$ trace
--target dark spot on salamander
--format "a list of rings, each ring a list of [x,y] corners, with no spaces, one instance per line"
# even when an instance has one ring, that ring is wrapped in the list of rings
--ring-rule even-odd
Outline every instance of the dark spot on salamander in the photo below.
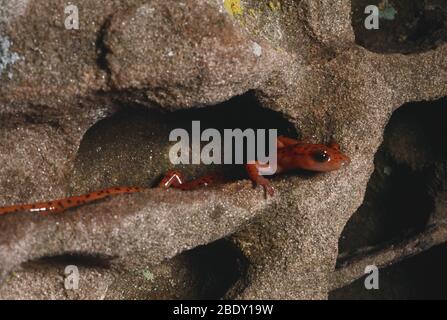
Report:
[[[66,199],[67,204],[69,204],[73,201],[71,199]]]
[[[57,204],[59,207],[64,208],[64,206],[62,202],[60,200]]]

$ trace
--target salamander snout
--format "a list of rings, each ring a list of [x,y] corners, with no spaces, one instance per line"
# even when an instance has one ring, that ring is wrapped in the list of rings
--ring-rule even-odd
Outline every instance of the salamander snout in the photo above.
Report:
[[[347,156],[343,154],[340,154],[340,161],[341,167],[343,167],[347,166],[351,163],[351,159]]]
[[[340,151],[338,147],[327,146],[321,145],[316,145],[314,149],[311,153],[311,156],[309,160],[308,169],[315,171],[326,172],[340,169],[349,165],[351,161],[349,157]]]

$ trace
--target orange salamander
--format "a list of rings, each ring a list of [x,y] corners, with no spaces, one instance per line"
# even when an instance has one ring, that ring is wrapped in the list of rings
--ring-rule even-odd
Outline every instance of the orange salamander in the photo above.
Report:
[[[77,207],[101,199],[114,195],[140,192],[146,188],[134,187],[113,187],[102,190],[89,193],[84,195],[74,196],[52,201],[21,205],[15,205],[4,207],[0,207],[0,215],[15,212],[36,212],[44,214],[53,213],[59,213],[71,208]]]
[[[318,172],[326,172],[340,169],[350,163],[350,158],[341,152],[338,144],[332,143],[327,145],[307,143],[283,136],[279,136],[277,140],[277,173],[285,172],[294,169],[300,169]],[[74,196],[53,201],[30,204],[0,207],[0,215],[15,212],[36,212],[44,214],[57,213],[115,195],[140,192],[148,188],[139,187],[114,187],[78,196]],[[186,190],[191,190],[225,181],[225,177],[221,175],[210,175],[189,181],[185,181],[182,174],[173,170],[168,172],[157,187],[166,188],[171,187]],[[274,190],[269,181],[259,173],[259,169],[262,165],[257,162],[244,165],[248,176],[255,186],[259,185],[263,187],[266,195],[273,196]]]

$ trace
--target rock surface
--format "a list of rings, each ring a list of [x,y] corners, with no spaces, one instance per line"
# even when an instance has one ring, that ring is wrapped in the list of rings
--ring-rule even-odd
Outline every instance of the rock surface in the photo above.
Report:
[[[247,1],[189,0],[79,1],[80,30],[65,30],[64,1],[53,0],[8,1],[0,13],[0,160],[0,205],[49,199],[124,183],[151,186],[168,166],[165,152],[168,148],[165,121],[157,116],[142,117],[148,126],[137,131],[135,141],[126,128],[137,126],[135,118],[124,127],[108,124],[108,135],[100,136],[93,125],[118,110],[129,112],[166,112],[218,104],[240,94],[253,95],[260,109],[267,108],[280,113],[301,135],[323,143],[335,138],[353,161],[347,169],[320,175],[283,175],[272,180],[278,193],[267,201],[245,180],[193,192],[150,190],[140,194],[122,196],[78,208],[63,214],[45,217],[34,214],[18,213],[0,217],[0,298],[200,298],[203,284],[195,274],[197,265],[188,262],[196,247],[222,239],[244,258],[238,278],[229,276],[219,297],[250,299],[327,299],[337,258],[339,237],[348,220],[362,203],[370,176],[374,169],[374,157],[382,141],[384,129],[393,111],[407,102],[438,99],[447,95],[447,46],[440,37],[434,46],[411,55],[374,53],[359,45],[350,18],[351,1],[343,0],[330,5],[321,0]],[[76,293],[63,289],[64,269],[67,263],[79,265],[82,283],[91,283]],[[194,290],[178,286],[183,278]],[[223,248],[210,246],[217,257]]]

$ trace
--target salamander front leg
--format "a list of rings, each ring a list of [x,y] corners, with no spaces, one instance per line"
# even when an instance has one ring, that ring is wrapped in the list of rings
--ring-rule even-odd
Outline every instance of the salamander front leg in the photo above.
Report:
[[[266,179],[266,178],[259,174],[259,167],[263,165],[258,162],[254,162],[256,163],[250,163],[246,165],[246,170],[248,175],[250,179],[253,183],[255,187],[259,185],[263,187],[265,193],[265,197],[272,196],[274,195],[274,189],[271,184],[269,180]]]

